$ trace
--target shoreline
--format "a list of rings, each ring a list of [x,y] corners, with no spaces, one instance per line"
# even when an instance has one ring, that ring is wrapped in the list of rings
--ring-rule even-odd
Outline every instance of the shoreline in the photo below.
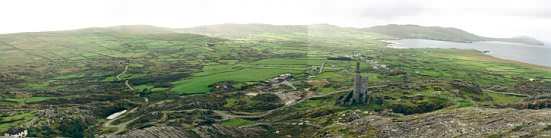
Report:
[[[522,61],[512,59],[508,59],[495,56],[488,53],[485,53],[486,50],[480,50],[472,48],[473,49],[466,49],[456,48],[454,49],[463,50],[473,50],[477,51],[481,54],[479,55],[483,55],[486,57],[491,58],[494,60],[510,63],[519,64],[521,65],[533,67],[540,68],[547,71],[551,71],[551,66],[542,65],[524,62]],[[386,48],[401,49],[420,49],[418,48],[412,48],[401,46],[402,44],[398,42],[394,42],[400,40],[405,40],[403,39],[399,39],[395,40],[380,40],[386,44],[385,46]],[[439,40],[422,39],[418,39],[418,40],[422,40],[439,41]],[[443,42],[459,43],[461,42],[444,41],[440,41]],[[451,49],[453,48],[431,48],[433,49]],[[547,48],[544,46],[533,46],[537,48],[543,47],[541,48]],[[482,41],[485,42],[500,42],[502,41]],[[488,50],[491,54],[494,51]],[[502,42],[504,43],[512,43],[510,42]],[[426,48],[430,48],[432,47],[423,47]],[[518,43],[514,43],[512,44],[516,44]]]

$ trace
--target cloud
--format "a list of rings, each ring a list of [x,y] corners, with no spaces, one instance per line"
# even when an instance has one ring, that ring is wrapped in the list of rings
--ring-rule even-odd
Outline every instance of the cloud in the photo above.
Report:
[[[512,11],[508,14],[510,15],[515,16],[527,17],[538,18],[551,19],[551,9],[547,9],[548,8],[544,9],[530,9],[520,10]]]
[[[414,1],[387,0],[389,1],[385,1],[375,2],[371,3],[364,8],[361,15],[363,17],[378,19],[388,20],[406,16],[415,16],[420,14],[427,10],[428,9],[425,9],[421,3],[413,2]]]

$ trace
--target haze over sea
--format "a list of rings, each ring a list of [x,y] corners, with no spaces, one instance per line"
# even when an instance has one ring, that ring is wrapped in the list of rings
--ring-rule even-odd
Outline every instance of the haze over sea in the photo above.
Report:
[[[487,54],[499,58],[518,61],[526,63],[551,67],[551,48],[548,44],[545,46],[530,45],[517,43],[513,43],[493,41],[489,41],[469,43],[462,43],[442,41],[429,40],[419,39],[404,39],[400,40],[391,41],[399,44],[392,47],[399,48],[446,48],[469,49],[473,49],[481,51],[487,51]]]

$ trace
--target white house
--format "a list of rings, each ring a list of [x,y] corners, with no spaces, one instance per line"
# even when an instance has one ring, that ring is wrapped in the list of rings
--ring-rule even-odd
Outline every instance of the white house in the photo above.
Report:
[[[26,129],[20,128],[12,128],[10,129],[9,129],[7,133],[5,133],[3,137],[12,138],[24,138],[28,135],[28,131]]]

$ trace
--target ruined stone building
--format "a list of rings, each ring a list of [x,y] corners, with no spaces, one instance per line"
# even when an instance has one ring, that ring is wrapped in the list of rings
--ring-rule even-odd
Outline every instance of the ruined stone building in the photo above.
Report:
[[[360,68],[360,62],[357,62],[356,66],[354,79],[353,86],[353,90],[347,94],[343,96],[338,98],[337,104],[342,105],[348,106],[353,105],[363,105],[368,103],[369,101],[368,83],[368,79],[367,77],[363,78],[361,75]]]

